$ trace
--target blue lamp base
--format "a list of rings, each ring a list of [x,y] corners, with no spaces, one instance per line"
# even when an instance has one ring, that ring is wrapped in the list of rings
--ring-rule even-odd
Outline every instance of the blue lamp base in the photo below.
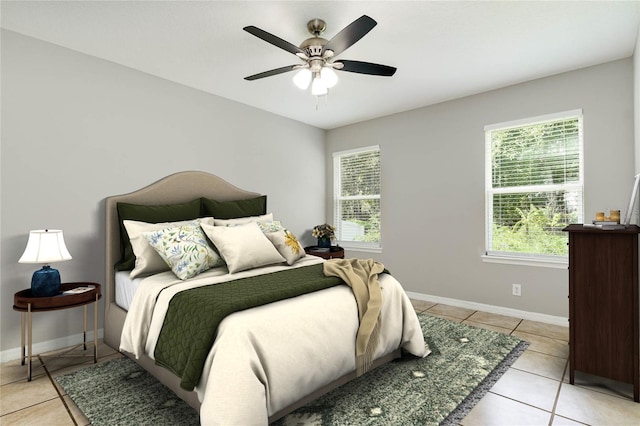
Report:
[[[35,271],[32,277],[31,286],[31,292],[33,297],[49,297],[57,295],[60,291],[61,281],[59,271],[50,267],[49,265],[44,265],[42,269]]]

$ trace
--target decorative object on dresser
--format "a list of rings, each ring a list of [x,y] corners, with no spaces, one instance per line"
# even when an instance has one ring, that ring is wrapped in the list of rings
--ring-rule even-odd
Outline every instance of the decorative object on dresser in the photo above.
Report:
[[[36,297],[48,297],[57,295],[59,293],[61,282],[59,271],[50,267],[49,263],[64,261],[72,259],[70,254],[65,245],[62,230],[45,230],[34,230],[30,231],[28,242],[24,252],[18,262],[21,263],[36,263],[43,264],[43,267],[33,273],[31,284],[31,296]]]
[[[97,364],[98,352],[97,346],[98,332],[98,301],[101,297],[101,284],[90,282],[75,282],[61,284],[59,293],[53,296],[34,297],[31,289],[25,289],[14,294],[14,302],[13,309],[21,313],[21,365],[27,365],[27,373],[28,381],[31,381],[32,369],[32,313],[66,309],[83,306],[84,313],[83,320],[83,348],[87,350],[87,305],[93,303],[94,316],[93,323],[93,361]],[[25,329],[28,334],[25,340]],[[25,346],[27,350],[25,355]]]
[[[625,229],[601,229],[574,224],[563,229],[569,233],[569,304],[570,350],[569,361],[570,383],[574,384],[575,371],[601,376],[633,385],[634,401],[640,402],[640,371],[638,267],[638,237],[640,227],[631,224]]]
[[[621,222],[620,210],[610,210],[609,216],[606,216],[604,211],[596,212],[596,218],[591,225],[587,224],[583,226],[597,228],[608,230],[621,229],[625,229],[629,227],[633,213],[634,212],[636,199],[640,182],[640,174],[636,174],[634,178],[634,182],[630,196],[624,222]]]
[[[640,172],[634,176],[634,182],[630,196],[624,221],[624,225],[629,226],[631,222],[631,220],[635,206],[637,196],[640,185]]]
[[[305,252],[308,254],[320,257],[324,259],[343,259],[345,256],[344,249],[339,246],[331,246],[327,248],[316,246],[309,246],[305,248]]]

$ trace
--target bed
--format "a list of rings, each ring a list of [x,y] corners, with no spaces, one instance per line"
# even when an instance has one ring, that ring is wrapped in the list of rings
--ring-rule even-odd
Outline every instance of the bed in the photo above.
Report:
[[[207,354],[202,373],[193,390],[186,390],[183,380],[156,362],[154,351],[173,296],[185,294],[184,290],[198,288],[213,288],[212,284],[277,273],[323,266],[324,260],[313,256],[306,256],[289,265],[284,262],[228,273],[233,264],[209,270],[186,280],[178,279],[171,270],[130,280],[126,291],[115,282],[127,274],[126,270],[118,272],[114,267],[122,258],[121,221],[118,211],[119,203],[148,206],[180,204],[203,198],[224,202],[257,200],[262,194],[243,190],[214,175],[205,172],[192,171],[173,174],[132,193],[109,197],[105,200],[106,216],[106,286],[104,337],[106,343],[128,355],[184,400],[199,411],[202,424],[265,424],[275,420],[357,376],[355,357],[355,337],[358,332],[358,309],[352,290],[343,284],[233,313],[220,321],[213,346]],[[426,352],[424,341],[417,317],[400,284],[390,275],[382,273],[379,277],[382,294],[380,337],[372,357],[371,369],[397,358],[405,351],[415,356],[424,356]]]

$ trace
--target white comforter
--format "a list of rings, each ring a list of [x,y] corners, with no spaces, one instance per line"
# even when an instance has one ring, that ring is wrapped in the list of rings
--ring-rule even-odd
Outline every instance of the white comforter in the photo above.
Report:
[[[216,340],[207,358],[201,379],[196,388],[201,404],[200,416],[202,425],[266,425],[270,416],[323,386],[355,369],[355,341],[358,324],[357,306],[351,290],[346,284],[290,299],[235,313],[224,319],[220,324]],[[179,291],[213,283],[318,263],[323,260],[313,256],[307,256],[292,266],[271,266],[229,275],[224,268],[210,270],[188,281],[180,281],[170,272],[155,275],[144,280],[135,295],[125,321],[120,350],[133,353],[138,359],[143,353],[153,358],[154,350],[171,297]],[[419,322],[407,296],[398,282],[391,276],[385,274],[380,276],[383,298],[381,336],[374,360],[401,347],[416,356],[425,356],[425,345]]]

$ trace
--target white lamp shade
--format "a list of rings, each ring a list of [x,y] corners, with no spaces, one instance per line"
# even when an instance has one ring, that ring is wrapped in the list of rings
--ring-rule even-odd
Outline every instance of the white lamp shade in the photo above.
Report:
[[[30,231],[28,242],[24,252],[18,263],[31,263],[50,264],[48,263],[63,261],[73,259],[65,245],[62,230],[48,230],[34,230]]]
[[[302,68],[294,75],[293,80],[294,84],[299,88],[303,90],[307,89],[311,81],[312,75],[311,71],[307,68]]]
[[[311,91],[312,95],[321,96],[319,95],[324,95],[328,93],[328,91],[327,87],[325,83],[320,77],[319,75],[316,75],[313,80],[311,88]]]
[[[338,81],[338,77],[335,71],[331,68],[327,67],[323,67],[320,73],[320,75],[327,88],[332,88]]]

